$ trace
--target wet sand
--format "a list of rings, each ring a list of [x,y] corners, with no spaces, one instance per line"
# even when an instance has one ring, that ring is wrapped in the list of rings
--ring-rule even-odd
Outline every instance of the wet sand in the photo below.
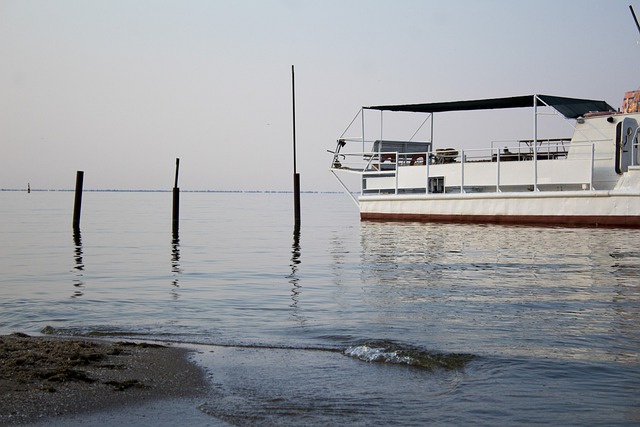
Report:
[[[48,425],[100,425],[117,423],[159,426],[192,419],[203,425],[220,425],[217,420],[200,412],[197,407],[206,395],[207,386],[203,371],[187,359],[188,350],[167,345],[131,342],[51,337],[31,337],[24,334],[0,335],[0,425],[12,425],[42,423]]]

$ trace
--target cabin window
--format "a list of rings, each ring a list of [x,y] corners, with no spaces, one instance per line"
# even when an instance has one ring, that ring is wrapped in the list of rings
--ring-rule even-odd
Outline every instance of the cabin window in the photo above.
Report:
[[[444,193],[444,177],[430,177],[429,180],[429,193]]]

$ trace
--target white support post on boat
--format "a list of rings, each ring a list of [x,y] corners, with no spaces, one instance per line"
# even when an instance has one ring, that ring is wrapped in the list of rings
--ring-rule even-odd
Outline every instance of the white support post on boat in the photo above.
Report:
[[[632,151],[631,158],[632,156],[631,163],[634,166],[638,165],[637,159],[638,147],[638,132],[640,128],[636,128],[634,133],[631,139],[632,143]]]
[[[395,152],[395,193],[397,196],[398,192],[398,171],[399,153],[397,152]]]
[[[434,121],[434,113],[430,113],[431,123],[430,141],[429,141],[431,144],[431,148],[433,151],[433,139]]]
[[[431,151],[427,150],[425,154],[425,161],[426,179],[425,194],[429,194],[430,193],[429,184],[429,169],[430,161]],[[430,149],[433,146],[429,146]]]
[[[595,159],[595,144],[591,143],[591,160],[590,177],[590,181],[589,186],[590,190],[594,191],[593,180],[594,171]]]
[[[537,95],[534,95],[533,103],[534,117],[534,121],[533,150],[533,154],[534,176],[534,191],[538,192],[538,171],[537,164],[538,140],[537,113],[538,99]]]
[[[463,194],[465,193],[464,188],[464,171],[465,161],[464,150],[460,150],[460,156],[461,176],[460,193]]]
[[[499,193],[500,191],[500,150],[498,147],[496,150],[496,167],[497,171],[496,182],[496,192]]]
[[[362,139],[362,151],[364,154],[365,150],[365,110],[363,107],[361,110],[361,121],[362,133],[361,131]]]
[[[434,149],[433,144],[434,121],[434,113],[430,113],[430,122],[431,126],[430,131],[430,140],[429,151],[425,160],[426,165],[427,179],[426,194],[430,194],[429,183],[430,178],[429,175],[429,169],[430,159]]]
[[[636,130],[634,134],[634,137],[632,140],[631,149],[631,165],[635,166],[637,162],[636,161],[636,139],[635,137],[637,137],[638,130],[636,127]]]

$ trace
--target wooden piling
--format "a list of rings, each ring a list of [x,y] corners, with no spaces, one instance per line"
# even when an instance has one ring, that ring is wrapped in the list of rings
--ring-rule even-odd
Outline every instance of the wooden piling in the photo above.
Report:
[[[81,208],[82,201],[83,183],[84,171],[77,171],[76,177],[75,198],[74,202],[73,225],[73,229],[79,229],[80,224]]]
[[[294,217],[295,227],[299,228],[301,223],[300,200],[300,173],[294,173]]]
[[[177,235],[179,228],[179,207],[180,191],[178,185],[179,163],[179,158],[176,158],[175,180],[173,190],[173,199],[172,222],[172,226],[173,234]]]
[[[291,66],[292,88],[292,101],[293,123],[293,162],[294,184],[294,220],[296,227],[299,227],[301,222],[300,195],[300,177],[298,172],[297,174],[296,153],[296,126],[295,103],[295,84],[294,65]]]

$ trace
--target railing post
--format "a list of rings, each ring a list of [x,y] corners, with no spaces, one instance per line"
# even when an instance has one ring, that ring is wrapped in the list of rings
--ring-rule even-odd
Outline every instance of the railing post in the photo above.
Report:
[[[398,192],[398,171],[399,157],[399,153],[397,152],[395,152],[395,193],[397,196]]]
[[[464,159],[464,150],[460,150],[460,154],[461,176],[460,192],[462,195],[465,191],[464,190],[464,168],[465,164]]]
[[[538,167],[537,151],[538,134],[537,119],[538,121],[537,112],[537,102],[538,100],[537,95],[534,95],[533,102],[534,118],[533,153],[534,177],[534,181],[533,185],[534,191],[538,191],[538,170],[537,165]]]
[[[638,164],[637,160],[638,140],[638,132],[640,128],[636,128],[634,134],[632,138],[632,165],[635,166]]]
[[[594,190],[593,184],[593,180],[595,161],[594,163],[595,155],[595,147],[593,143],[591,143],[591,159],[590,178],[590,182],[589,184],[590,190]]]
[[[500,149],[496,149],[496,160],[497,174],[496,181],[497,179],[496,186],[496,192],[499,193],[500,191]]]
[[[426,177],[426,183],[425,194],[429,194],[430,193],[429,182],[430,181],[429,172],[430,156],[431,152],[427,151],[425,154]]]
[[[365,111],[363,107],[361,110],[361,124],[362,144],[362,152],[365,152]]]

